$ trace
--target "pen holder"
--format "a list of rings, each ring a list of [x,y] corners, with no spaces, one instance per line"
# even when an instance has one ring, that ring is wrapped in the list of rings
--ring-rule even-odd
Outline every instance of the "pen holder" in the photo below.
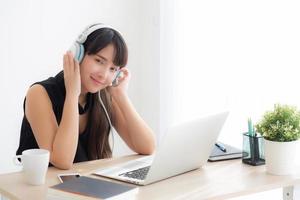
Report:
[[[263,141],[263,137],[261,136],[252,136],[248,134],[248,132],[244,133],[243,134],[243,152],[242,161],[243,163],[255,166],[261,165],[265,164],[264,151]]]

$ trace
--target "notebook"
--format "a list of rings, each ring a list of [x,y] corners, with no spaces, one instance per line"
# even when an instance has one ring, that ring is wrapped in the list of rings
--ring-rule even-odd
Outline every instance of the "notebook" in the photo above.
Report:
[[[215,145],[209,157],[208,161],[212,161],[210,162],[216,161],[220,161],[224,160],[235,159],[242,158],[242,150],[224,143],[218,142],[219,143],[226,148],[226,152],[224,152],[219,148],[216,146]]]
[[[48,188],[47,195],[47,199],[56,200],[69,199],[88,199],[92,200],[99,199],[115,200],[120,199],[133,199],[138,191],[138,187],[131,185],[127,185],[99,179],[96,179],[84,176],[75,179],[71,179],[62,183],[53,186]]]

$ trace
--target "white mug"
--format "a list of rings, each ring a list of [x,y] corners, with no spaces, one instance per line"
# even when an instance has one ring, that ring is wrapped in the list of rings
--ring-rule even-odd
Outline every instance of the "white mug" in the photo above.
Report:
[[[42,149],[30,149],[22,152],[22,155],[18,155],[14,157],[14,164],[23,166],[23,170],[26,182],[33,185],[41,185],[45,183],[45,179],[49,163],[49,158],[50,154],[48,150]],[[21,159],[21,161],[18,160]]]

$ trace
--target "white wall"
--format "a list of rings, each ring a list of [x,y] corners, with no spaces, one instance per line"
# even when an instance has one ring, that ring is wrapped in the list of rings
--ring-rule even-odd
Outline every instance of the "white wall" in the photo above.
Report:
[[[299,79],[300,27],[299,1],[281,1],[263,0],[241,1],[237,0],[221,1],[193,1],[177,0],[178,12],[177,30],[179,47],[177,61],[178,66],[177,71],[182,76],[178,79],[177,96],[182,101],[176,105],[178,119],[209,112],[215,110],[226,109],[231,110],[220,137],[221,141],[240,147],[242,146],[242,133],[247,131],[247,118],[251,117],[254,123],[258,122],[265,111],[272,109],[275,103],[290,104],[300,107]]]
[[[167,129],[170,124],[172,124],[175,118],[174,113],[174,108],[176,104],[175,90],[177,89],[176,84],[176,60],[176,45],[177,47],[175,27],[176,20],[175,5],[174,0],[165,0],[160,2],[160,130],[162,134]]]
[[[122,33],[129,47],[129,61],[128,66],[132,73],[132,79],[129,89],[129,94],[137,110],[155,131],[159,134],[159,34],[159,1],[135,0],[96,0],[78,1],[70,0],[64,1],[28,0],[24,1],[10,0],[0,1],[0,22],[1,26],[0,37],[1,46],[0,51],[0,88],[2,92],[1,99],[2,111],[0,115],[0,174],[15,168],[11,161],[18,146],[20,129],[23,112],[22,107],[23,99],[30,84],[56,74],[62,67],[62,55],[69,47],[80,31],[89,23],[99,21],[112,25]],[[116,155],[126,154],[130,151],[116,139],[115,151]]]

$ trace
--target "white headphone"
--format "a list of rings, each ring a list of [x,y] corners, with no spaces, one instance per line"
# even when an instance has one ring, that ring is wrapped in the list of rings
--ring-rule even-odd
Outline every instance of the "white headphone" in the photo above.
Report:
[[[108,114],[107,109],[106,109],[104,104],[100,95],[100,90],[98,93],[98,98],[104,111],[110,126],[111,131],[112,135],[112,153],[114,149],[114,129],[112,125],[112,123]]]
[[[70,48],[70,50],[73,54],[75,59],[80,63],[82,61],[85,51],[84,53],[84,48],[83,44],[86,40],[89,35],[96,30],[104,28],[109,28],[114,30],[116,30],[111,27],[107,25],[101,23],[98,23],[94,24],[87,26],[84,30],[78,37],[75,41]]]

